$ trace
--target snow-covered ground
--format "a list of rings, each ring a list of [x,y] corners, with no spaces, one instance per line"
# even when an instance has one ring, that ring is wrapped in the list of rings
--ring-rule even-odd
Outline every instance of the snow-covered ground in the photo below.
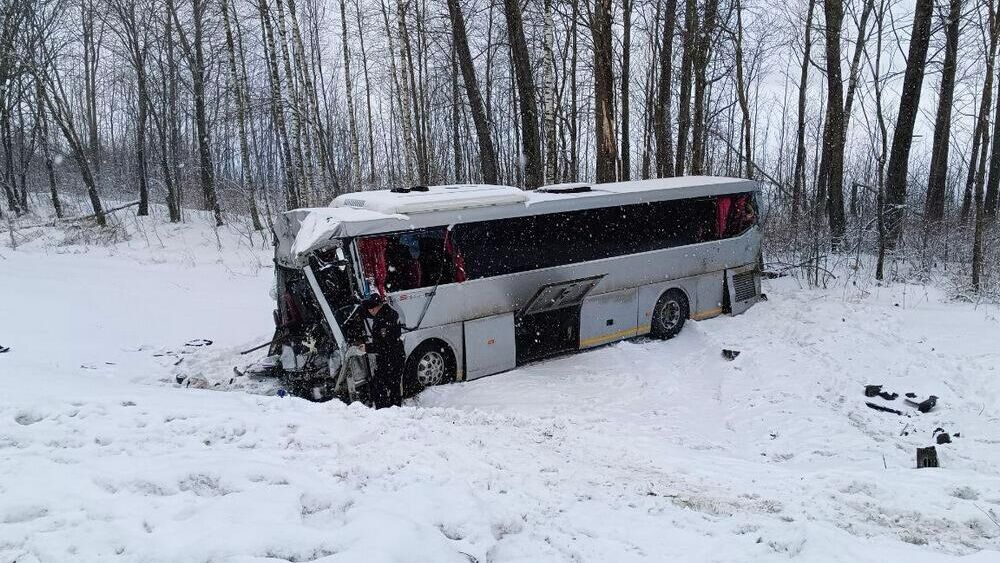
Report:
[[[250,361],[236,352],[270,338],[270,249],[225,228],[217,233],[196,219],[192,225],[130,224],[131,239],[114,245],[58,244],[51,234],[18,247],[0,246],[0,344],[12,348],[0,357],[0,562],[64,561],[585,562],[664,561],[1000,561],[1000,313],[996,307],[950,303],[936,289],[896,284],[883,288],[837,281],[829,290],[804,289],[788,277],[764,284],[770,299],[741,316],[689,323],[675,340],[625,342],[536,364],[482,380],[430,389],[403,408],[375,411],[356,406],[177,386],[178,373],[226,383],[233,367]],[[937,409],[923,416],[901,401],[874,400],[912,415],[903,417],[866,408],[863,386],[940,397]],[[941,469],[915,469],[915,448],[932,444],[935,427],[960,436],[938,447]],[[735,362],[721,358],[722,347],[742,350]],[[184,346],[195,339],[211,339],[212,346]]]

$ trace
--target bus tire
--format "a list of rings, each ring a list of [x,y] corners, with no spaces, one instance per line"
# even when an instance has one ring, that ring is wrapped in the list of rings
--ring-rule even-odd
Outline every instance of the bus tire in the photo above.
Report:
[[[402,390],[405,397],[415,395],[427,387],[449,383],[455,380],[457,365],[454,353],[448,344],[438,339],[430,339],[420,344],[409,356],[405,365]]]
[[[681,331],[690,312],[689,307],[689,302],[683,291],[675,288],[667,291],[660,297],[655,308],[652,320],[651,333],[654,337],[665,340],[674,337]]]

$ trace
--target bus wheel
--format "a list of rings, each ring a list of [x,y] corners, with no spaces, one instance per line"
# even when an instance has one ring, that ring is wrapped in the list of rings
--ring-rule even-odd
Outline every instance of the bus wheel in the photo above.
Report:
[[[654,311],[651,329],[653,336],[662,339],[670,339],[680,332],[689,314],[689,303],[685,294],[678,289],[670,289],[663,294],[659,300]]]
[[[415,394],[427,387],[443,384],[453,381],[455,377],[456,367],[455,357],[449,346],[440,340],[431,340],[421,344],[409,357],[406,365],[404,391],[409,391],[408,395]]]

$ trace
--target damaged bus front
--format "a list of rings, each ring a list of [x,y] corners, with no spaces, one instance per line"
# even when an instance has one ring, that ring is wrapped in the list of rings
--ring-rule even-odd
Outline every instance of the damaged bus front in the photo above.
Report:
[[[369,371],[368,360],[362,347],[364,325],[360,305],[362,295],[358,285],[358,268],[351,258],[349,239],[333,238],[313,242],[309,248],[296,247],[297,234],[304,228],[309,229],[309,209],[283,213],[275,224],[275,296],[277,307],[274,312],[276,331],[265,364],[269,371],[279,373],[294,394],[318,401],[324,401],[335,397],[349,402],[363,398]]]

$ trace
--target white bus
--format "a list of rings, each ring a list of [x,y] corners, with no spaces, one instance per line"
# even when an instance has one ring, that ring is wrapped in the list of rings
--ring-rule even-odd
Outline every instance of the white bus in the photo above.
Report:
[[[347,362],[353,343],[364,339],[356,308],[365,295],[378,290],[403,320],[406,361],[403,390],[410,394],[430,385],[474,379],[508,370],[524,362],[644,335],[668,339],[682,330],[685,320],[741,313],[760,298],[757,184],[740,178],[683,177],[602,184],[560,184],[529,191],[494,185],[449,185],[351,193],[337,197],[329,207],[284,212],[275,227],[277,284],[276,337],[271,349],[274,360],[310,399],[348,398],[365,377],[366,364]]]

